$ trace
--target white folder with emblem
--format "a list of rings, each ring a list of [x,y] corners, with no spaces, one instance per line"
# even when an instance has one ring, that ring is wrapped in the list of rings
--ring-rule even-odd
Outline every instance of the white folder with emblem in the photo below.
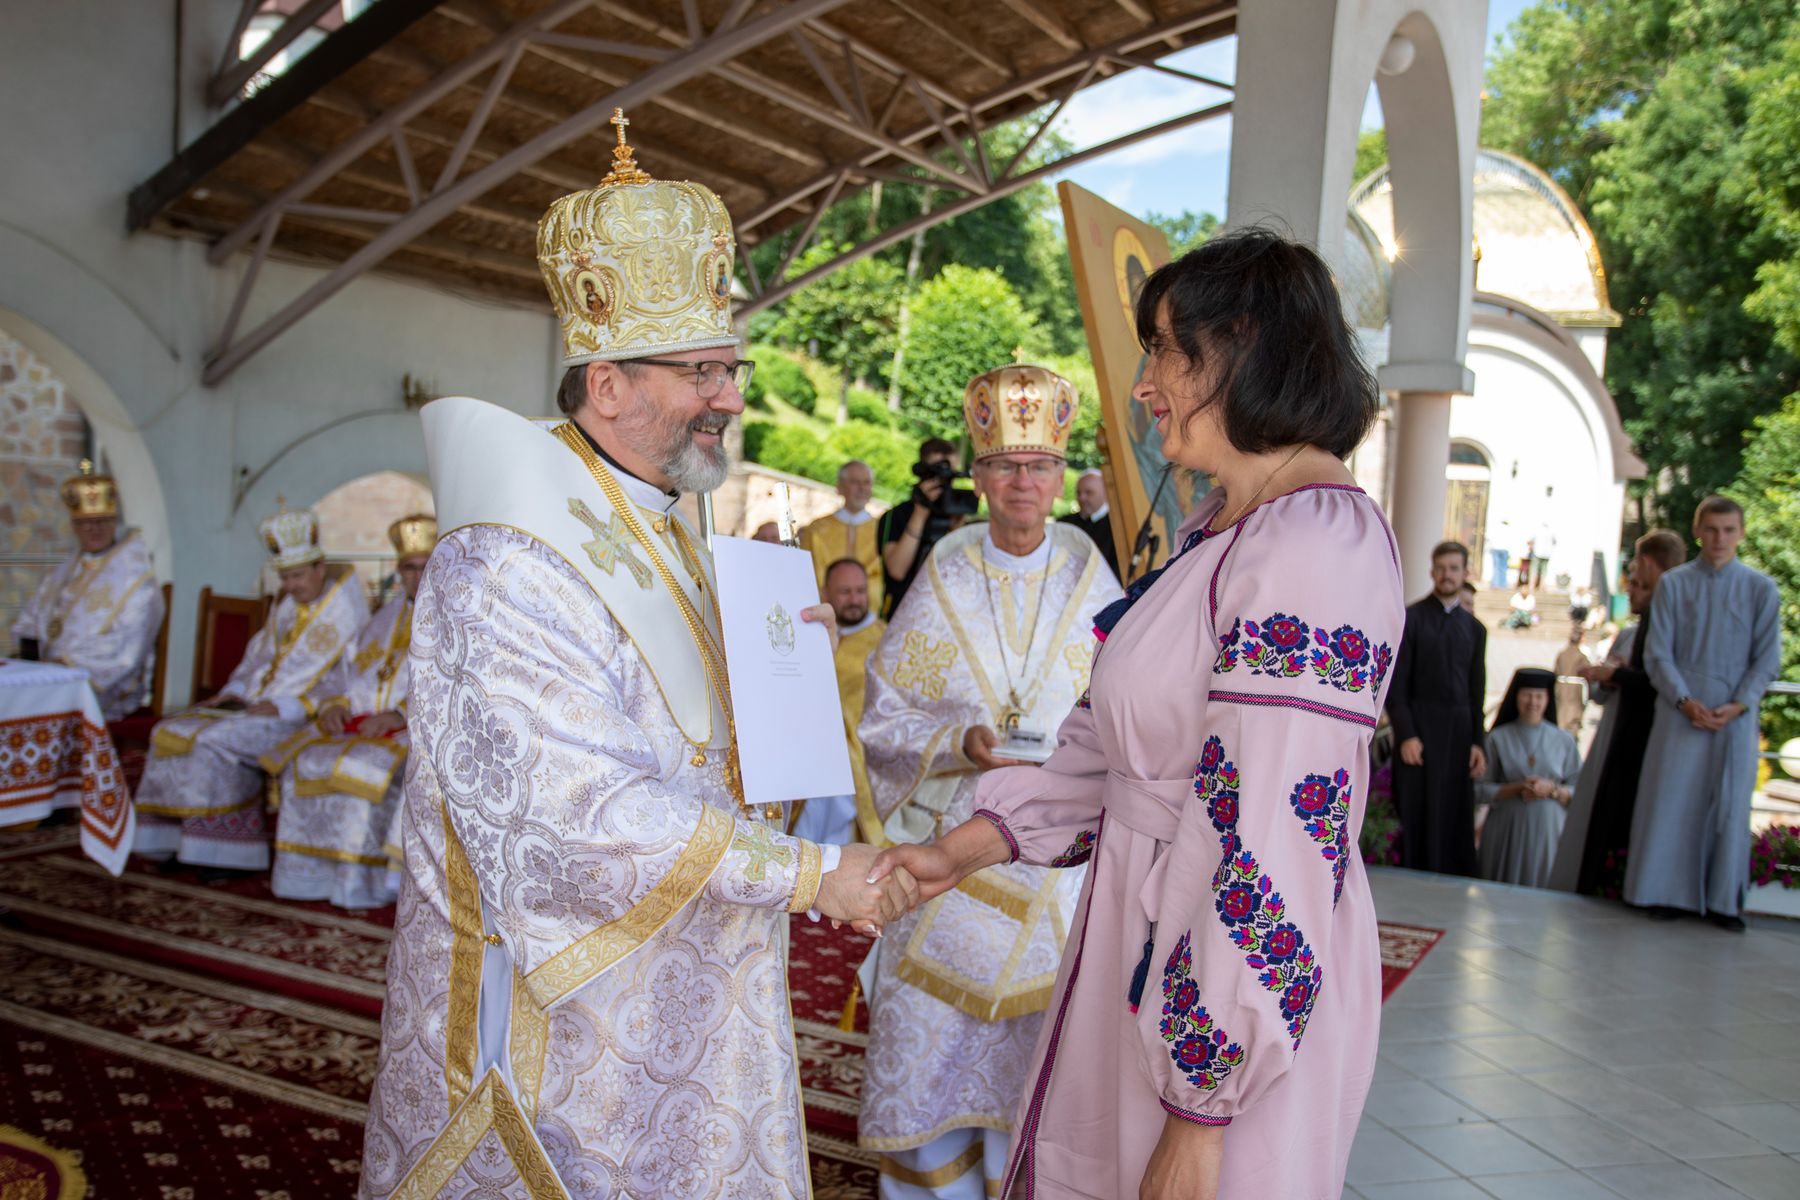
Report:
[[[832,648],[824,625],[801,620],[801,610],[821,602],[810,553],[786,546],[717,535],[712,545],[745,799],[751,806],[854,792]]]

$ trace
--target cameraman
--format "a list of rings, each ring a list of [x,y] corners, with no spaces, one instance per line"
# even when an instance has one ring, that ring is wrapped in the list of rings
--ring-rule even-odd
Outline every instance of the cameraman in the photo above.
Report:
[[[963,523],[964,515],[947,516],[940,511],[955,473],[953,443],[935,436],[922,442],[914,474],[920,478],[909,499],[886,512],[880,520],[879,539],[887,591],[887,612],[894,611],[915,576],[918,566],[926,561],[935,542]]]

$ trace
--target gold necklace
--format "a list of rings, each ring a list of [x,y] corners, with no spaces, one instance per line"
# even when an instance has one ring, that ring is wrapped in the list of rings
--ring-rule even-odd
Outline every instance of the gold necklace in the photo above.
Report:
[[[1221,531],[1231,526],[1258,501],[1273,479],[1295,461],[1306,447],[1305,442],[1294,449],[1287,459],[1271,472],[1252,496],[1232,514],[1231,518],[1217,528]]]
[[[674,600],[700,656],[713,694],[725,716],[729,733],[725,777],[727,789],[747,812],[750,807],[745,803],[726,665],[722,648],[714,642],[699,613],[688,598],[642,524],[620,485],[571,422],[564,422],[552,432],[576,453],[648,558]],[[679,522],[673,522],[684,555],[697,565],[700,559]],[[683,733],[683,738],[696,748],[690,764],[698,768],[705,764],[704,745]],[[696,575],[696,581],[709,596],[716,620],[719,616],[717,598]],[[766,807],[764,816],[780,815],[777,805]]]

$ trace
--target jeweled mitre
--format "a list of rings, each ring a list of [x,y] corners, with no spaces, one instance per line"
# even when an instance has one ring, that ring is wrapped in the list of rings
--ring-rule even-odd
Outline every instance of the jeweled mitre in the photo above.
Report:
[[[437,541],[437,523],[431,515],[415,514],[396,520],[389,528],[388,535],[398,558],[430,555]]]
[[[274,567],[279,571],[324,560],[325,554],[319,544],[318,522],[314,513],[307,509],[295,510],[286,508],[284,503],[279,511],[264,520],[259,528]]]
[[[975,461],[998,454],[1020,452],[1047,453],[1066,457],[1067,444],[1080,397],[1071,381],[1042,366],[1020,363],[995,368],[971,380],[965,390],[964,410]]]
[[[94,474],[91,460],[83,459],[80,465],[80,473],[65,480],[61,487],[61,497],[73,519],[112,517],[118,516],[118,489],[112,476]]]
[[[709,188],[690,182],[654,181],[638,167],[625,140],[623,114],[614,110],[618,136],[613,169],[597,187],[568,195],[553,203],[538,226],[538,261],[560,324],[564,365],[737,345],[729,304],[736,248],[729,217],[720,199]]]

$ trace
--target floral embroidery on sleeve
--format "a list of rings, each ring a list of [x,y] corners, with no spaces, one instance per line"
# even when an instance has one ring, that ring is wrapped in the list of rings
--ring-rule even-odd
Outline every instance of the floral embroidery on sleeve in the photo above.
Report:
[[[1053,868],[1072,867],[1086,862],[1090,859],[1095,843],[1096,835],[1094,830],[1083,830],[1063,853],[1052,859],[1048,865]]]
[[[1331,777],[1309,773],[1294,789],[1288,801],[1310,837],[1321,845],[1321,856],[1331,864],[1334,882],[1333,906],[1340,900],[1348,858],[1348,839],[1349,809],[1352,788],[1347,770],[1339,769]]]
[[[1287,917],[1285,901],[1237,834],[1240,776],[1234,764],[1226,759],[1221,739],[1209,737],[1195,773],[1195,794],[1207,804],[1208,814],[1219,834],[1224,855],[1212,879],[1216,910],[1234,945],[1245,952],[1245,964],[1257,971],[1260,985],[1278,995],[1280,1010],[1297,1050],[1323,981],[1323,971],[1303,933]]]
[[[1091,710],[1090,689],[1084,689],[1076,701],[1074,708],[1082,710]]]
[[[1161,1036],[1171,1044],[1170,1056],[1189,1082],[1200,1090],[1214,1091],[1245,1058],[1240,1044],[1232,1043],[1200,1002],[1199,986],[1191,977],[1192,960],[1189,934],[1184,933],[1177,942],[1166,964],[1162,985],[1165,1001],[1162,1008]]]
[[[1242,664],[1254,675],[1280,679],[1296,679],[1310,670],[1320,684],[1343,692],[1360,693],[1373,686],[1378,692],[1393,662],[1393,650],[1387,643],[1371,644],[1362,631],[1346,623],[1329,632],[1323,627],[1315,628],[1298,617],[1278,612],[1261,621],[1235,619],[1230,630],[1218,639],[1220,648],[1214,664],[1215,674],[1228,674]]]

